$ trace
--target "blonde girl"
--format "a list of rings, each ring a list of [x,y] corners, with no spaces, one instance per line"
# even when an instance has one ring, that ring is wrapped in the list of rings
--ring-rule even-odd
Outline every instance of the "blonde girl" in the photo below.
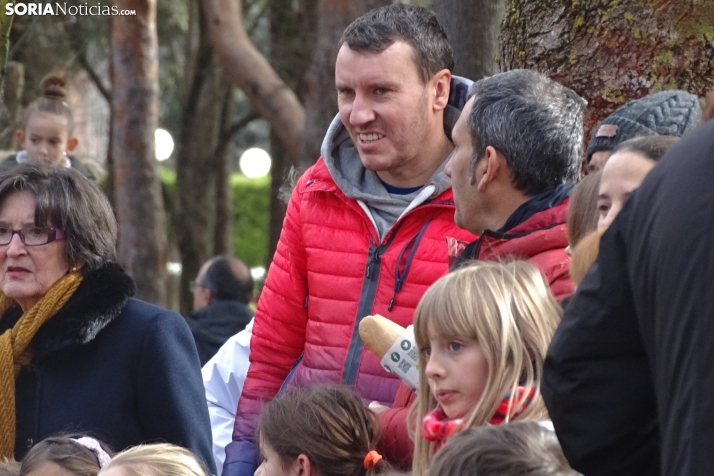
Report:
[[[539,390],[546,350],[557,325],[562,311],[538,269],[527,262],[514,261],[509,263],[479,262],[453,272],[441,278],[428,289],[417,307],[414,323],[415,339],[420,352],[420,386],[417,399],[410,412],[411,428],[416,429],[413,473],[418,476],[426,475],[433,456],[449,436],[463,429],[489,424],[548,419],[548,415]]]
[[[204,466],[192,452],[179,446],[163,443],[136,446],[122,452],[113,457],[109,463],[99,472],[99,476],[209,476]]]

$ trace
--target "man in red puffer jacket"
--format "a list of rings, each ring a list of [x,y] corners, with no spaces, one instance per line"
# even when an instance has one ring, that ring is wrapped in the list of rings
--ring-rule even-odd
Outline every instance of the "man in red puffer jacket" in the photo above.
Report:
[[[471,241],[475,236],[454,225],[454,206],[450,183],[443,166],[453,147],[449,135],[466,98],[469,82],[452,77],[453,55],[444,32],[432,12],[420,7],[397,3],[371,12],[354,21],[344,33],[335,67],[339,111],[324,140],[321,159],[300,178],[290,200],[277,249],[256,312],[250,348],[250,365],[239,403],[232,442],[227,446],[223,474],[229,476],[252,476],[256,468],[254,433],[255,421],[262,408],[283,387],[331,383],[350,385],[363,400],[392,404],[400,381],[382,368],[377,357],[365,348],[357,332],[360,319],[376,312],[406,327],[412,322],[414,309],[425,290],[448,269],[446,236]]]

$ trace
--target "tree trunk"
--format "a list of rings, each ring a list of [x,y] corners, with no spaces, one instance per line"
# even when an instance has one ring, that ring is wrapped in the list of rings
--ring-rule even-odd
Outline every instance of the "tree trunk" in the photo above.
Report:
[[[500,52],[499,41],[500,25],[504,14],[505,0],[432,0],[432,8],[446,31],[454,52],[456,63],[454,74],[471,79],[475,81],[494,74],[498,72],[498,57]]]
[[[208,20],[209,36],[220,65],[228,80],[243,91],[250,102],[253,109],[266,119],[289,155],[294,160],[298,153],[303,134],[305,119],[305,113],[296,96],[284,83],[266,60],[255,48],[248,37],[242,22],[241,2],[236,0],[203,0],[203,6]]]
[[[392,0],[317,0],[317,9],[319,13],[317,32],[312,60],[304,80],[305,86],[304,101],[306,114],[304,139],[299,156],[299,164],[304,168],[314,164],[320,154],[320,148],[328,127],[338,111],[335,83],[335,62],[338,51],[338,43],[344,31],[351,22],[363,14],[375,8],[390,4]]]
[[[14,16],[12,15],[6,15],[6,6],[11,0],[0,0],[0,110],[4,105],[4,94],[1,93],[4,91],[5,69],[10,43],[10,32]]]
[[[114,0],[113,4],[121,10],[136,10],[136,16],[113,16],[111,44],[112,54],[112,153],[115,169],[116,212],[119,225],[119,262],[136,281],[138,297],[161,305],[165,304],[166,256],[166,233],[164,227],[164,211],[156,168],[154,135],[158,119],[158,68],[156,22],[156,0]]]
[[[670,0],[597,0],[587,1],[555,0],[549,1],[509,0],[502,29],[502,66],[504,70],[519,68],[535,69],[572,88],[589,102],[584,121],[588,130],[626,101],[667,89],[679,88],[701,96],[714,86],[714,2],[707,0],[674,1]]]
[[[189,291],[189,282],[195,278],[203,262],[213,256],[216,213],[216,179],[224,170],[217,170],[216,150],[221,129],[222,109],[228,86],[215,62],[201,8],[195,11],[201,19],[199,31],[199,43],[193,77],[183,106],[176,163],[177,178],[176,183],[177,206],[175,231],[182,263],[182,271],[180,285],[180,310],[185,316],[192,310],[192,297]]]
[[[232,227],[233,221],[232,192],[230,184],[233,137],[224,144],[219,143],[214,154],[215,185],[216,191],[216,205],[213,255],[232,255]],[[231,127],[234,108],[233,103],[233,89],[229,87],[224,96],[221,114],[221,139]]]
[[[296,6],[292,0],[271,0],[269,12],[270,24],[270,62],[278,74],[291,89],[295,91],[298,98],[302,99],[305,91],[304,74],[310,63],[315,44],[318,13],[317,8],[318,0],[302,0]],[[270,138],[271,150],[271,183],[268,257],[272,258],[278,242],[286,207],[278,195],[292,164],[301,161],[300,157],[289,157],[276,132],[272,129]],[[301,144],[305,137],[303,133]]]

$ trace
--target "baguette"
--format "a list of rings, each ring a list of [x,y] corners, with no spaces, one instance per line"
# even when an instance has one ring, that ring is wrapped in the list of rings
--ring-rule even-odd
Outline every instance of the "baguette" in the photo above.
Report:
[[[363,318],[359,325],[359,333],[365,345],[381,360],[401,334],[405,332],[405,328],[380,315],[376,314],[371,316],[367,316]]]

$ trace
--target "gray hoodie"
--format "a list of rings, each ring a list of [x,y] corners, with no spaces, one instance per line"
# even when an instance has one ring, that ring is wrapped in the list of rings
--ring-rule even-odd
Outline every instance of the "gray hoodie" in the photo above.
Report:
[[[365,168],[362,164],[357,151],[338,114],[332,121],[322,145],[321,154],[333,179],[342,192],[350,198],[355,199],[369,217],[382,240],[402,215],[428,200],[437,196],[452,186],[450,180],[444,173],[445,161],[423,187],[418,191],[405,195],[390,194],[382,184],[376,173]],[[449,100],[444,112],[444,129],[450,139],[452,130],[468,98],[467,93],[472,81],[456,76],[452,76]]]

